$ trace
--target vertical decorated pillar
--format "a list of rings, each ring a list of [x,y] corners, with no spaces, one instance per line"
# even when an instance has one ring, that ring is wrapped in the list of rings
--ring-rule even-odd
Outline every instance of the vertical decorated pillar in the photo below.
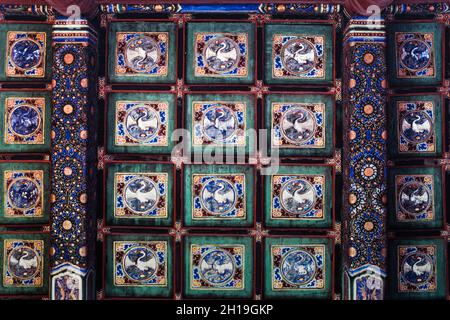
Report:
[[[351,19],[346,29],[344,39],[344,159],[344,194],[343,223],[344,299],[351,300],[383,300],[386,274],[386,140],[386,69],[384,20],[380,18],[355,17]]]
[[[96,86],[96,56],[97,40],[95,32],[89,25],[88,20],[59,18],[55,21],[53,33],[53,78],[52,83],[53,91],[52,122],[52,152],[51,156],[52,170],[51,253],[51,298],[55,300],[73,300],[90,299],[93,287],[93,264],[92,257],[95,232],[94,227],[95,183],[95,142]]]

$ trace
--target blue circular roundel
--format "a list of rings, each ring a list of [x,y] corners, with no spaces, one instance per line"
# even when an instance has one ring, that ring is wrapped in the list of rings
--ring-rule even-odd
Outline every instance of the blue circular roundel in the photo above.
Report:
[[[224,214],[228,212],[233,209],[236,199],[236,193],[232,183],[225,179],[210,179],[204,186],[201,193],[201,198],[203,206],[205,209],[213,214]]]
[[[434,272],[434,268],[433,259],[427,254],[422,253],[418,252],[414,252],[405,257],[402,264],[401,275],[406,282],[414,286],[419,286],[424,284],[428,282],[432,276]]]
[[[215,106],[206,110],[203,120],[203,131],[207,138],[213,141],[218,142],[225,142],[231,138],[236,131],[238,127],[237,119],[233,111],[229,108],[225,106]]]
[[[10,128],[17,134],[23,136],[27,136],[32,134],[39,128],[40,124],[40,116],[38,112],[35,108],[26,105],[22,105],[14,109],[11,113],[9,121],[10,123]]]
[[[128,250],[125,255],[123,259],[123,267],[125,272],[127,276],[133,280],[138,281],[145,281],[151,279],[154,275],[157,269],[158,264],[157,259],[153,251],[149,248],[145,246],[140,246],[138,247],[134,247]]]
[[[202,258],[200,264],[200,272],[201,276],[204,280],[212,285],[216,286],[220,285],[224,285],[230,281],[233,277],[235,268],[234,264],[233,259],[229,253],[222,249],[215,249],[206,253]]]
[[[400,51],[400,60],[403,65],[407,68],[414,71],[419,71],[425,68],[430,64],[431,60],[431,49],[429,45],[422,40],[414,39],[409,39],[404,42],[401,46]]]
[[[287,282],[293,285],[302,285],[306,284],[312,280],[316,272],[316,264],[315,260],[312,255],[307,252],[303,250],[296,250],[287,254],[284,258],[282,262],[281,269],[283,277]]]
[[[11,204],[15,207],[21,209],[28,209],[34,206],[38,200],[39,196],[39,188],[33,180],[26,178],[20,178],[13,181],[8,190],[8,197]]]
[[[24,39],[18,41],[14,43],[11,49],[11,59],[14,64],[18,67],[22,69],[30,69],[38,65],[42,57],[42,54],[40,45],[30,39]]]

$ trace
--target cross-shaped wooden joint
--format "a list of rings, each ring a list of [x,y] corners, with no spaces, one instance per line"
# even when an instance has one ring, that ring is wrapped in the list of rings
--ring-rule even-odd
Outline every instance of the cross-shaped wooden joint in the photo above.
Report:
[[[182,98],[185,93],[189,92],[189,90],[187,86],[184,83],[182,79],[177,79],[176,85],[171,87],[171,91],[175,93],[176,93],[178,98]]]
[[[258,152],[254,155],[256,156],[250,156],[249,159],[249,164],[256,165],[257,170],[261,170],[264,166],[267,166],[271,164],[272,160],[272,158],[267,156],[263,156],[262,153],[263,152]]]
[[[435,19],[436,20],[439,22],[445,23],[445,24],[449,25],[450,23],[450,14],[436,14]]]
[[[341,149],[337,148],[336,147],[333,158],[327,159],[326,162],[335,166],[336,173],[337,172],[342,172],[342,154]]]
[[[268,92],[269,90],[269,89],[266,85],[265,87],[262,80],[257,80],[255,86],[254,86],[251,87],[251,92],[256,93],[258,98],[262,98],[263,94]]]
[[[181,222],[176,222],[175,224],[175,228],[171,229],[169,232],[170,235],[174,235],[177,242],[180,242],[182,237],[186,235],[188,232],[187,230],[182,227]]]
[[[442,93],[442,94],[448,98],[450,98],[450,80],[446,80],[445,79],[444,84],[442,87],[438,87],[438,92]]]
[[[104,77],[100,77],[98,80],[98,98],[101,99],[105,99],[106,97],[106,93],[107,91],[111,91],[111,86],[106,84],[106,81]]]
[[[170,19],[177,23],[180,27],[188,21],[192,19],[192,15],[190,14],[172,14]]]
[[[335,100],[339,102],[343,101],[342,100],[342,80],[340,79],[336,79],[335,82],[335,88],[332,89],[335,95]]]
[[[338,30],[342,29],[343,23],[342,15],[338,12],[334,12],[327,15],[328,16],[328,20],[333,21],[333,22]]]
[[[171,161],[176,167],[177,170],[180,170],[183,164],[188,163],[189,163],[189,157],[185,156],[184,157],[181,149],[177,149],[172,152]]]
[[[445,171],[450,171],[450,153],[444,153],[444,156],[441,160],[440,158],[440,163],[444,168]]]
[[[97,240],[103,242],[105,237],[105,235],[110,233],[110,228],[104,226],[103,221],[103,219],[98,219],[97,222]]]
[[[328,236],[330,236],[334,238],[336,244],[340,244],[342,240],[342,230],[341,223],[339,222],[335,222],[333,229],[333,230],[327,232]]]
[[[97,154],[98,160],[97,167],[99,170],[103,170],[104,169],[105,163],[106,161],[110,161],[112,159],[111,155],[106,154],[105,149],[104,147],[99,147],[98,150]]]
[[[446,238],[449,243],[450,241],[450,224],[447,224],[444,231],[443,229],[440,234],[441,236]]]
[[[267,230],[263,229],[263,227],[261,223],[256,223],[255,229],[249,231],[249,234],[253,236],[255,236],[257,242],[261,242],[262,238],[267,236],[269,233]]]
[[[114,19],[115,15],[110,13],[102,13],[100,17],[100,25],[102,28],[106,28],[109,22],[113,19]]]
[[[249,20],[254,22],[259,25],[263,25],[266,22],[271,20],[271,15],[265,14],[250,14],[249,16]]]
[[[101,288],[99,291],[98,289],[96,296],[97,296],[97,300],[102,300],[104,297],[104,292]]]

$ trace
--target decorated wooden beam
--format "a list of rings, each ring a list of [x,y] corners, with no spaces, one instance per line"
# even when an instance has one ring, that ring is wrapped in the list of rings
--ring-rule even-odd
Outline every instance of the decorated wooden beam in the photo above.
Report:
[[[386,13],[397,15],[405,15],[412,14],[417,15],[440,14],[450,14],[450,3],[445,2],[425,3],[417,3],[411,4],[406,1],[402,4],[395,4],[391,5],[386,8]]]
[[[308,15],[327,14],[339,12],[341,8],[341,4],[325,4],[303,3],[266,3],[251,2],[247,3],[239,3],[217,4],[200,3],[192,4],[179,3],[143,4],[101,4],[100,7],[102,12],[113,14],[130,13],[216,13],[237,13],[254,14],[258,13],[277,14],[301,14]]]
[[[0,4],[0,14],[3,16],[54,16],[53,8],[45,4],[22,5],[16,4]]]
[[[95,141],[96,113],[96,68],[97,36],[86,20],[75,20],[60,18],[55,21],[53,33],[53,76],[52,85],[53,89],[52,110],[52,149],[51,160],[52,164],[51,229],[51,298],[55,300],[74,300],[89,299],[94,284],[90,284],[93,274],[93,255],[88,254],[95,251],[93,247],[95,238],[93,207],[95,203],[95,155],[96,145]]]
[[[386,270],[386,153],[386,69],[384,20],[361,17],[351,19],[345,31],[344,46],[344,135],[344,152],[343,171],[344,179],[343,212],[344,286],[343,291],[344,299],[357,300],[379,300],[384,298]]]
[[[122,1],[111,4],[107,1],[79,0],[48,0],[46,1],[35,1],[28,4],[24,1],[11,1],[6,4],[0,4],[0,13],[4,15],[22,15],[53,16],[57,14],[68,16],[72,16],[78,12],[83,16],[90,18],[94,17],[100,11],[110,14],[135,13],[143,14],[162,13],[170,14],[177,13],[237,13],[254,14],[258,13],[265,14],[292,14],[311,15],[332,14],[341,12],[343,8],[351,15],[360,15],[364,16],[371,15],[371,10],[366,10],[372,5],[377,5],[385,13],[399,15],[421,15],[444,14],[450,13],[450,4],[446,2],[412,1],[396,2],[392,4],[393,0],[359,0],[329,1],[319,4],[314,1],[291,2],[287,1],[273,2],[261,1],[235,2],[231,1],[225,4],[213,4],[203,1],[184,3],[180,1],[175,1],[168,3],[153,1]]]

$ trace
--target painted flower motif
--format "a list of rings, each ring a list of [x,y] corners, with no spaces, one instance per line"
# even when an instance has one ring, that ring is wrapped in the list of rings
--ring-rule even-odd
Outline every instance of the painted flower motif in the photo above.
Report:
[[[358,235],[359,233],[363,237],[365,241],[369,241],[370,242],[381,237],[381,233],[382,231],[380,227],[382,223],[380,216],[375,213],[369,212],[364,212],[358,217],[355,223],[356,225]]]

